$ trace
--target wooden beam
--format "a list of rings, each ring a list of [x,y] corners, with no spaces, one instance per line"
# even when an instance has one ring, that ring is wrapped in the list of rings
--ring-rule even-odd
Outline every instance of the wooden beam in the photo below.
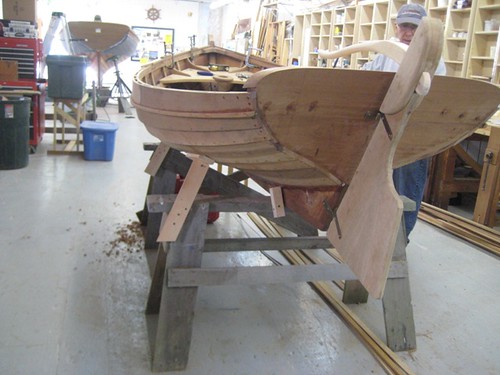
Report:
[[[245,238],[205,239],[204,252],[217,252],[240,251],[283,250],[292,248],[311,249],[318,249],[327,248],[331,246],[330,242],[326,237],[308,236],[306,237],[293,237],[271,238]]]
[[[158,318],[158,324],[154,341],[152,364],[152,372],[184,370],[187,365],[192,334],[194,310],[198,288],[170,288],[167,284],[167,273],[161,281],[159,277],[155,281],[160,283],[161,293]],[[168,254],[165,260],[165,270],[177,267],[201,267],[202,251],[208,212],[208,204],[196,204],[188,217],[185,226],[179,235],[179,240],[168,244]],[[158,296],[151,296],[153,304],[157,303]]]
[[[313,265],[289,266],[266,266],[244,267],[204,268],[174,268],[168,270],[168,287],[186,287],[203,286],[226,285],[250,285],[307,282],[315,281],[334,280],[353,280],[357,278],[346,264],[317,264]],[[401,263],[395,262],[391,265],[391,270],[389,274],[390,278],[398,279],[407,277],[407,273]]]
[[[285,215],[285,208],[282,190],[281,187],[277,186],[275,187],[271,187],[269,190],[271,198],[272,207],[273,213],[274,218],[286,216]]]
[[[145,167],[145,172],[151,176],[155,176],[157,173],[170,149],[170,147],[164,143],[160,143],[156,148],[154,151],[146,168]]]
[[[209,164],[201,158],[194,158],[191,166],[186,176],[183,184],[178,194],[173,206],[160,230],[160,233],[158,237],[158,242],[166,242],[175,241],[181,230],[198,192],[201,186],[209,167]]]

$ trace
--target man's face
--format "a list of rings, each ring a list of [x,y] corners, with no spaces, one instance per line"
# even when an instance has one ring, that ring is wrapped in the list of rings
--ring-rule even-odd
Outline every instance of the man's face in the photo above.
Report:
[[[417,25],[416,25],[409,23],[403,23],[397,25],[397,31],[396,29],[397,34],[397,38],[403,43],[409,45],[412,39],[417,28]]]

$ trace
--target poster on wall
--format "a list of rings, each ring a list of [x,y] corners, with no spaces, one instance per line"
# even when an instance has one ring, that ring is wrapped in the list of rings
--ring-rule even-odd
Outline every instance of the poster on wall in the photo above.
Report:
[[[173,53],[174,47],[174,29],[170,28],[163,28],[140,26],[132,26],[132,29],[139,39],[139,42],[137,46],[136,51],[131,57],[131,61],[138,61],[144,63],[161,58],[167,54]]]

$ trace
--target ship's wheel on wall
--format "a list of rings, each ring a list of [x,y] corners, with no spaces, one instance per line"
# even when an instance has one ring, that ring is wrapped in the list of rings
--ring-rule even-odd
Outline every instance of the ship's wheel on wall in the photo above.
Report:
[[[149,19],[153,21],[153,22],[159,19],[160,17],[160,10],[158,9],[153,6],[150,6],[152,7],[146,10],[147,14],[147,19]]]

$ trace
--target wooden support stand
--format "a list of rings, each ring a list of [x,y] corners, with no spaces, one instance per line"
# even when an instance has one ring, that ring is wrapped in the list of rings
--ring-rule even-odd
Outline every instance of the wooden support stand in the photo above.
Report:
[[[200,268],[203,252],[271,250],[328,248],[332,245],[326,237],[318,237],[316,230],[293,213],[286,210],[286,217],[274,218],[271,199],[214,170],[209,168],[201,186],[219,192],[220,196],[208,195],[197,195],[176,240],[171,242],[160,242],[146,309],[152,352],[152,370],[156,372],[182,370],[186,368],[188,361],[193,321],[194,309],[198,287],[204,285],[221,285],[304,282],[324,280],[347,280],[343,299],[353,303],[366,302],[367,294],[359,285],[353,273],[346,264],[319,264],[299,266],[240,267],[222,268]],[[395,351],[415,349],[416,345],[414,325],[405,252],[406,238],[403,224],[400,229],[383,301],[388,346]],[[156,171],[149,185],[146,205],[140,216],[146,225],[146,248],[152,248],[160,231],[160,216],[171,211],[177,196],[172,194],[177,172],[185,175],[193,162],[175,150],[165,150],[161,144],[157,152],[166,155],[162,163],[158,165],[158,155],[152,157],[149,170]],[[255,212],[297,233],[300,237],[225,239],[204,239],[208,211],[233,212]]]
[[[53,117],[54,125],[52,130],[53,134],[53,148],[48,150],[48,154],[70,154],[84,152],[81,148],[82,141],[80,135],[80,125],[85,119],[86,112],[85,109],[85,104],[88,98],[88,94],[86,94],[80,99],[54,99],[54,112]],[[66,127],[67,123],[75,127],[69,131]],[[71,137],[67,136],[71,133]]]

